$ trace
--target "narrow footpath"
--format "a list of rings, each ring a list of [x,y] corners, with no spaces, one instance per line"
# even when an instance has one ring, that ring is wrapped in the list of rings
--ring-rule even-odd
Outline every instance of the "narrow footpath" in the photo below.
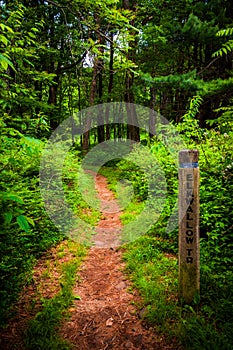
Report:
[[[68,322],[65,323],[61,329],[61,336],[73,344],[74,349],[83,350],[106,350],[110,349],[119,350],[127,349],[134,350],[146,350],[177,349],[177,347],[166,343],[165,339],[157,335],[152,328],[147,327],[143,319],[143,310],[139,310],[141,302],[138,294],[132,287],[124,272],[124,264],[122,260],[122,250],[115,247],[119,246],[119,235],[121,228],[121,223],[119,218],[121,211],[113,194],[107,187],[107,181],[105,177],[98,174],[96,177],[96,188],[101,202],[102,218],[98,223],[97,232],[93,239],[95,246],[91,248],[87,257],[79,273],[81,278],[74,288],[74,294],[80,296],[80,300],[75,300],[75,306],[71,309],[72,315]]]

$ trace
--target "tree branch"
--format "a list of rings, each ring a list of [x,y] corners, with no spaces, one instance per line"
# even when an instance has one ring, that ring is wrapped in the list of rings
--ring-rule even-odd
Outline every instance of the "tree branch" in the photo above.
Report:
[[[71,69],[74,67],[79,65],[85,58],[88,53],[89,49],[86,49],[86,50],[82,55],[79,60],[72,63],[71,64],[64,67],[59,67],[57,70],[58,73]],[[91,49],[93,46],[90,48]]]
[[[207,69],[216,61],[222,57],[219,56],[214,59],[205,67],[199,72],[196,74],[199,75],[205,71]]]

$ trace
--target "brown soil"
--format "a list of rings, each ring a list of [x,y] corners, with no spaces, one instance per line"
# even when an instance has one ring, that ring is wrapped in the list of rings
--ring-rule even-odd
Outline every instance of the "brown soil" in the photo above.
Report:
[[[134,350],[179,349],[178,345],[169,343],[155,332],[153,328],[148,327],[143,320],[146,310],[141,307],[142,303],[139,295],[132,287],[124,271],[125,266],[122,260],[122,249],[115,249],[119,244],[119,235],[121,228],[121,223],[119,217],[120,211],[112,192],[107,189],[107,181],[102,175],[96,175],[96,186],[102,205],[103,216],[96,229],[97,233],[93,238],[94,244],[79,271],[80,278],[74,288],[74,294],[80,296],[80,300],[75,300],[73,305],[69,310],[71,315],[68,321],[64,321],[59,330],[60,335],[71,343],[74,349],[83,350],[120,350],[127,349]],[[8,327],[2,334],[0,338],[0,348],[5,350],[12,349],[23,350],[23,334],[28,320],[32,318],[41,307],[40,297],[49,298],[53,297],[59,290],[59,279],[61,271],[57,268],[58,250],[54,248],[36,265],[33,279],[34,283],[30,286],[26,287],[18,304],[16,316],[11,321]],[[72,258],[72,254],[69,252],[58,261],[67,261]],[[33,300],[37,300],[34,309],[30,308]],[[50,265],[50,276],[47,276],[48,264]]]

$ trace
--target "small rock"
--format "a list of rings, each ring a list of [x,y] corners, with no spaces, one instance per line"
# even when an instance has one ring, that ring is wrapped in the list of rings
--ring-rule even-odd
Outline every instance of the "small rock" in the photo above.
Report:
[[[141,346],[143,341],[143,337],[142,334],[139,334],[135,336],[134,339],[134,345],[136,348],[140,348],[140,346]]]
[[[126,349],[133,349],[133,344],[129,341],[127,341],[124,346]]]
[[[140,319],[144,319],[144,318],[148,312],[147,308],[146,307],[142,309],[141,309],[138,314],[138,315]]]
[[[126,287],[127,289],[127,284],[123,281],[119,283],[116,287],[116,289],[121,290],[125,289]]]
[[[107,318],[106,325],[107,327],[111,327],[113,324],[113,319],[111,316],[108,320]]]

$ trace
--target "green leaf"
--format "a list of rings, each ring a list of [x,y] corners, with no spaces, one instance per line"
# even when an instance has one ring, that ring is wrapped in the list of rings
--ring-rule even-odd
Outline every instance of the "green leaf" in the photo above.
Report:
[[[24,58],[24,61],[30,65],[30,66],[34,67],[34,64],[28,60]]]
[[[31,137],[27,136],[23,136],[22,140],[25,142],[27,142],[36,146],[41,146],[42,143],[41,140]]]
[[[5,71],[8,67],[9,65],[15,72],[15,69],[13,63],[4,55],[0,54],[0,64]]]
[[[36,35],[34,33],[30,32],[28,32],[28,34],[31,38],[35,39],[36,37]]]
[[[2,59],[1,56],[2,56],[0,53],[0,63],[3,69],[6,70],[8,67],[7,59]]]
[[[35,226],[35,224],[33,219],[27,216],[26,218],[29,224],[31,224],[34,228]]]
[[[6,213],[4,213],[4,221],[6,225],[9,225],[11,222],[13,217],[12,213],[8,212]]]
[[[29,232],[30,228],[30,227],[28,223],[27,218],[23,215],[19,215],[17,218],[17,223],[19,224],[20,228],[26,232]]]
[[[79,295],[75,295],[74,298],[76,300],[81,300],[81,297]]]
[[[13,33],[15,32],[12,30],[13,29],[8,26],[2,23],[0,23],[0,27],[4,32],[5,28],[8,32]]]
[[[3,44],[7,45],[8,43],[8,41],[6,37],[2,35],[0,35],[0,40]]]
[[[21,197],[13,193],[0,192],[0,199],[3,200],[11,200],[16,202],[20,204],[24,204],[24,202]]]

